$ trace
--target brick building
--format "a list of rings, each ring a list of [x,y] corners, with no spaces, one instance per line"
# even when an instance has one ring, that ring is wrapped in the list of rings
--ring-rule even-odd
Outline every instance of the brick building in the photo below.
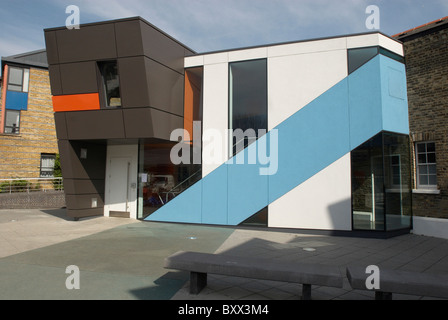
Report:
[[[19,179],[52,177],[54,164],[58,148],[55,128],[46,50],[40,50],[2,58],[2,95],[0,109],[0,179],[21,178]]]
[[[410,133],[413,159],[413,200],[414,230],[418,233],[448,236],[448,17],[446,17],[401,33],[393,37],[404,43],[404,50],[406,59]]]

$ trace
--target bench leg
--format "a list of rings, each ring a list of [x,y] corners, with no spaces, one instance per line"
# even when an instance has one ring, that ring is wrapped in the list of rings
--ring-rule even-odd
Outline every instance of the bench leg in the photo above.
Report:
[[[392,300],[392,293],[379,291],[376,291],[375,294],[375,300]]]
[[[311,285],[307,284],[303,284],[302,287],[302,300],[311,300]]]
[[[190,272],[190,293],[196,295],[200,293],[203,288],[207,285],[207,273]]]

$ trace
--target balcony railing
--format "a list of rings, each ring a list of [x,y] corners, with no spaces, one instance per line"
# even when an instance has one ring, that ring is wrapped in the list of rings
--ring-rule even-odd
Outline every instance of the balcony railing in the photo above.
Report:
[[[63,180],[62,176],[57,178],[31,178],[9,179],[0,179],[0,193],[23,193],[38,192],[63,191]]]

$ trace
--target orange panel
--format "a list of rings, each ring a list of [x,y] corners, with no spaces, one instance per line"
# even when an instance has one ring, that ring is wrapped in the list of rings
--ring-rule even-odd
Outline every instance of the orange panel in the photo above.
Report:
[[[53,96],[53,107],[55,112],[72,111],[97,110],[101,109],[100,108],[99,93],[92,93],[90,94],[64,95],[58,96]]]
[[[191,141],[193,138],[193,120],[194,98],[194,89],[193,89],[190,77],[189,72],[185,72],[185,85],[184,112],[184,129],[189,133],[189,137],[184,137],[184,142]]]

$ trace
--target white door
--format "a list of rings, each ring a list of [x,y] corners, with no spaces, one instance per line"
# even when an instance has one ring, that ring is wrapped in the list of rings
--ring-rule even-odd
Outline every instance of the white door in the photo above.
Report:
[[[131,162],[131,158],[123,157],[112,157],[110,159],[108,188],[109,210],[112,211],[125,212],[129,212],[129,203],[130,199],[129,186],[129,179]]]

